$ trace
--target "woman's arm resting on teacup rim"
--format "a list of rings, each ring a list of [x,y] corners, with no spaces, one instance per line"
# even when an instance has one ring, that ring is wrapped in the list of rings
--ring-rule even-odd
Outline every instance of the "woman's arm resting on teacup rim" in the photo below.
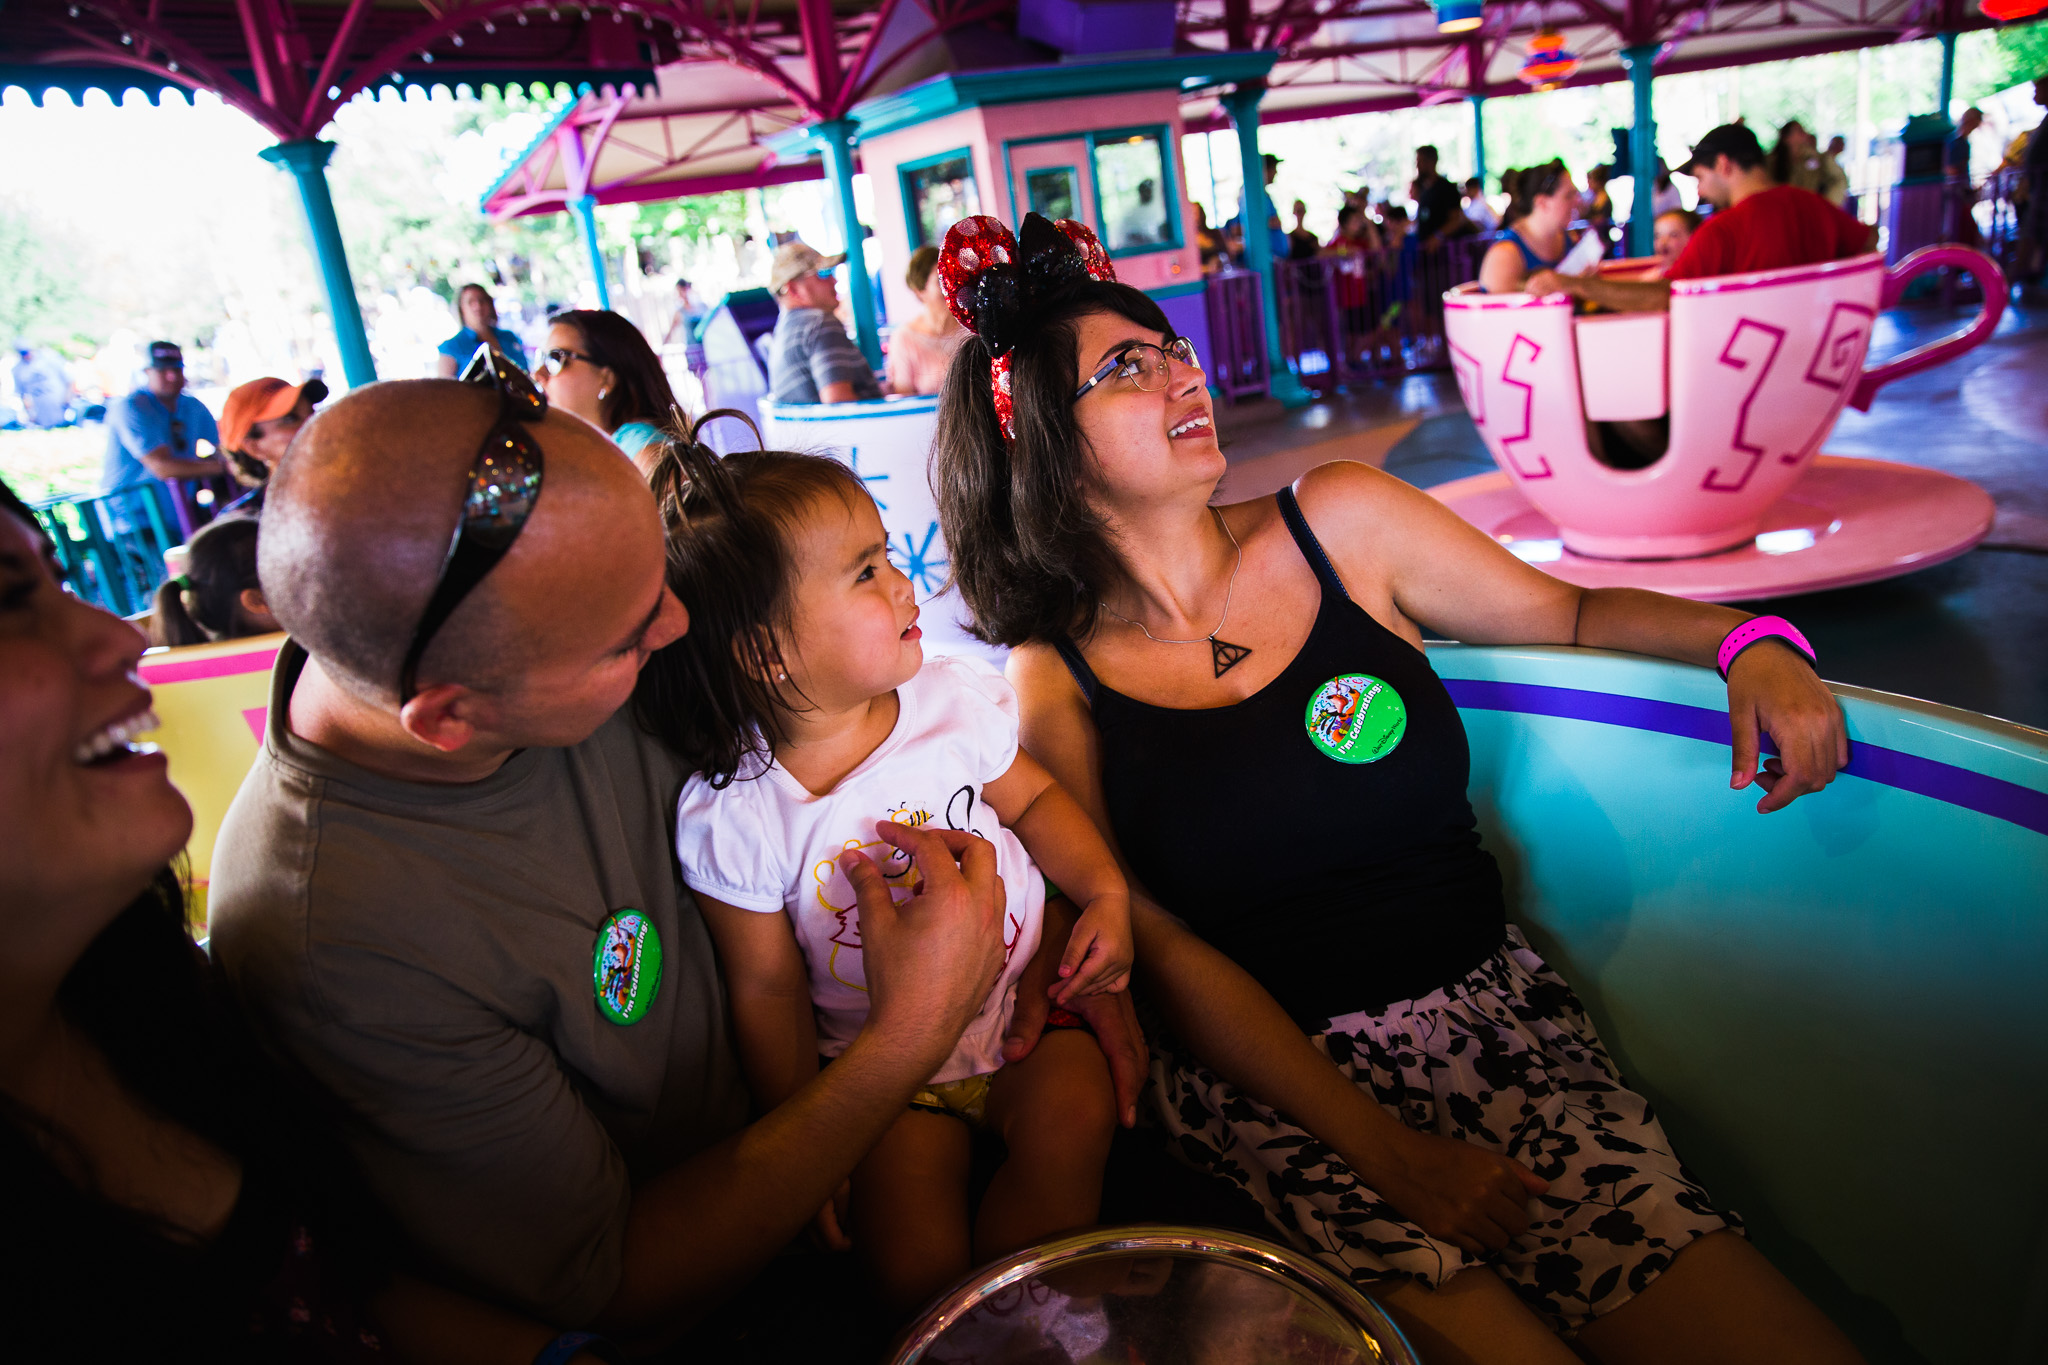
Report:
[[[1302,510],[1353,594],[1368,611],[1389,602],[1410,627],[1400,632],[1420,644],[1418,625],[1441,637],[1476,644],[1567,644],[1637,653],[1712,668],[1722,639],[1751,613],[1635,589],[1581,589],[1527,565],[1430,495],[1366,465],[1340,461],[1313,470],[1296,485]],[[1805,657],[1783,641],[1771,637],[1740,653],[1729,671],[1728,692],[1733,744],[1731,787],[1739,790],[1753,781],[1766,790],[1756,809],[1767,814],[1827,785],[1849,756],[1841,708]],[[1762,732],[1774,739],[1780,755],[1758,768]]]

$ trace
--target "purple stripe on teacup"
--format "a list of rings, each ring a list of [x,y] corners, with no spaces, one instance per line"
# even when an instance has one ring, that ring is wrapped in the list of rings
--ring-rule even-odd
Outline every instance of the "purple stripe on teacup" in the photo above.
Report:
[[[1444,680],[1452,698],[1460,708],[1553,716],[1667,734],[1722,745],[1730,744],[1730,721],[1725,711],[1631,696],[1527,683],[1452,678]],[[1852,741],[1850,763],[1841,771],[1859,778],[1991,816],[2048,835],[2048,793],[1960,767],[1862,741]],[[1765,752],[1777,752],[1767,739]]]

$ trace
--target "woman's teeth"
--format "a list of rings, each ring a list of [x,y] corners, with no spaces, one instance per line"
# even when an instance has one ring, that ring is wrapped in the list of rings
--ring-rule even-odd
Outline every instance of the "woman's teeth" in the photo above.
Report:
[[[1199,430],[1208,429],[1211,425],[1210,418],[1205,415],[1197,415],[1186,420],[1169,431],[1169,438],[1175,438]]]
[[[156,746],[131,744],[132,737],[157,729],[160,723],[153,710],[145,710],[122,720],[114,722],[75,746],[74,759],[78,764],[89,765],[116,754],[153,752]]]

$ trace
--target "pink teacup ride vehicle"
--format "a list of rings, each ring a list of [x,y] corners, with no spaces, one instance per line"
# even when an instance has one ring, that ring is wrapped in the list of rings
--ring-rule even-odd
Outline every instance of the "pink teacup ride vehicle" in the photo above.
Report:
[[[1976,251],[1946,244],[1917,251],[1889,270],[1878,253],[1820,265],[1677,282],[1668,313],[1575,315],[1571,298],[1484,294],[1467,284],[1445,295],[1445,329],[1462,397],[1500,471],[1439,486],[1434,495],[1526,560],[1579,586],[1641,586],[1708,601],[1742,600],[1852,585],[1920,569],[1963,553],[1989,533],[1994,507],[1984,490],[1955,476],[1906,464],[1819,454],[1846,404],[1865,411],[1882,385],[1950,359],[1989,338],[2004,308],[2005,283],[1997,265]],[[1968,328],[1869,369],[1863,364],[1876,314],[1896,302],[1911,277],[1944,266],[1965,268],[1983,284],[1984,306]],[[1625,260],[1606,267],[1619,276],[1642,272],[1650,262]]]

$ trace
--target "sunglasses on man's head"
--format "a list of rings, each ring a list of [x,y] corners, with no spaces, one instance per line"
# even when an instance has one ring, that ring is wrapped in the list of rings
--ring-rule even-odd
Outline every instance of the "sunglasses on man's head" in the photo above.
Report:
[[[545,416],[548,402],[530,378],[488,342],[479,348],[460,377],[463,383],[495,388],[500,396],[499,411],[469,470],[462,512],[451,537],[438,580],[414,632],[400,670],[399,695],[401,707],[417,694],[417,672],[427,646],[466,596],[502,560],[530,517],[542,485],[543,454],[530,428]]]

